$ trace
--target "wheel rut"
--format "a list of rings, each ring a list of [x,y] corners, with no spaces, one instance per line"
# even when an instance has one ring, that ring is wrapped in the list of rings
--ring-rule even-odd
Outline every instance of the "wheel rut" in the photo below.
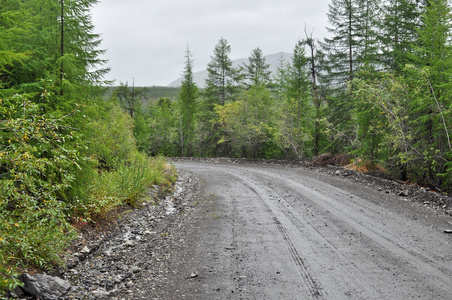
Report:
[[[295,262],[299,269],[301,277],[304,279],[304,283],[307,287],[309,291],[311,296],[316,299],[323,299],[321,291],[322,289],[319,284],[315,281],[308,270],[308,267],[306,262],[299,254],[295,246],[292,241],[287,232],[277,217],[274,217],[274,220],[278,228],[279,232],[280,232],[294,262]]]

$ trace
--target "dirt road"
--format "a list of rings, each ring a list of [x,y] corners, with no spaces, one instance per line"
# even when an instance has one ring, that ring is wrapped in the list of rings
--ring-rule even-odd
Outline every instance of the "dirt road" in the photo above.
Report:
[[[182,173],[193,173],[200,177],[204,189],[202,201],[204,216],[181,232],[191,242],[177,255],[174,274],[165,290],[164,299],[421,299],[452,299],[452,237],[443,231],[452,227],[449,216],[437,214],[421,205],[404,200],[400,196],[388,194],[384,191],[343,177],[321,174],[302,168],[292,168],[182,162],[176,162],[175,166]]]

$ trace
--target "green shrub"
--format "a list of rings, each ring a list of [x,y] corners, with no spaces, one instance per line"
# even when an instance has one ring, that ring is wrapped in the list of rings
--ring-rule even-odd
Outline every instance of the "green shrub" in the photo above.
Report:
[[[13,287],[18,283],[15,277],[15,269],[18,265],[42,268],[47,268],[59,262],[58,254],[66,247],[71,238],[72,231],[66,219],[67,204],[62,196],[66,193],[74,179],[79,166],[78,161],[80,160],[76,135],[68,124],[65,118],[57,118],[49,114],[42,114],[37,105],[27,100],[26,96],[17,95],[11,98],[0,99],[0,118],[1,122],[0,157],[0,216],[2,221],[0,225],[0,259],[0,288]]]

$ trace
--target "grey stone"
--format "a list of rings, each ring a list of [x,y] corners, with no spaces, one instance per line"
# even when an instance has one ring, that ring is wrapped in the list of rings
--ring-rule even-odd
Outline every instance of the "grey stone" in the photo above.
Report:
[[[90,253],[90,249],[86,246],[84,247],[83,248],[80,252],[82,253],[89,254]]]
[[[28,274],[26,273],[21,276],[21,280],[25,283],[23,289],[28,293],[37,298],[44,300],[56,300],[65,295],[71,288],[71,284],[67,281],[57,277],[53,277],[45,274]]]
[[[410,194],[409,193],[408,189],[403,189],[405,190],[400,191],[398,195],[401,196],[406,197]]]

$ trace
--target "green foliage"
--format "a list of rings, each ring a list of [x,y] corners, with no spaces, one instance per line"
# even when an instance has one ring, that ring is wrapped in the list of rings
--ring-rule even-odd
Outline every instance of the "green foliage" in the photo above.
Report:
[[[403,179],[423,184],[446,188],[440,179],[450,177],[450,172],[448,160],[450,151],[450,138],[449,134],[450,122],[450,110],[442,107],[432,90],[428,69],[419,69],[409,64],[405,69],[406,76],[396,76],[390,73],[382,73],[380,77],[375,79],[358,79],[353,82],[355,89],[354,94],[355,98],[359,103],[356,120],[359,127],[356,154],[384,163],[388,166],[397,166]]]
[[[116,105],[113,103],[106,103],[103,110],[97,118],[90,119],[87,123],[83,131],[85,138],[85,142],[88,150],[85,155],[99,162],[99,167],[107,169],[115,168],[120,162],[128,159],[136,149],[136,145],[132,130],[133,126],[133,120]]]
[[[20,264],[42,268],[47,268],[60,261],[58,254],[67,246],[71,238],[72,231],[66,219],[68,204],[62,200],[74,181],[76,173],[80,168],[79,163],[81,159],[77,142],[78,137],[74,130],[68,126],[67,118],[62,117],[56,118],[49,114],[41,114],[38,105],[31,102],[24,96],[17,95],[11,98],[0,99],[1,134],[0,169],[0,213],[2,220],[0,227],[0,241],[2,245],[0,256],[3,260],[0,267],[3,271],[0,280],[10,287],[18,283],[11,275],[14,266]]]
[[[186,50],[186,61],[182,84],[179,96],[178,106],[180,118],[180,128],[179,132],[181,144],[180,147],[182,156],[191,156],[192,154],[194,134],[194,126],[195,122],[194,117],[196,110],[196,101],[200,92],[194,81],[193,74],[193,61],[189,49]]]
[[[218,116],[218,124],[221,128],[222,136],[218,143],[221,144],[226,143],[233,156],[240,157],[258,158],[266,155],[264,148],[268,148],[274,151],[269,145],[272,141],[274,122],[272,117],[268,112],[268,108],[273,106],[272,99],[270,92],[264,88],[254,87],[240,95],[240,100],[235,102],[228,103],[223,106],[216,106],[215,110]]]
[[[287,157],[295,159],[301,159],[309,155],[311,151],[310,147],[312,144],[312,137],[310,132],[309,119],[307,118],[306,111],[303,110],[303,116],[299,118],[300,104],[299,102],[292,98],[287,98],[277,109],[277,115],[279,116],[275,130],[275,142],[283,149]]]
[[[20,9],[20,4],[15,1],[3,1],[0,10],[0,89],[4,83],[9,84],[10,69],[16,64],[21,64],[29,58],[29,53],[22,48],[19,42],[19,40],[27,35],[30,31],[30,26],[29,22],[30,16],[26,11]]]
[[[121,205],[125,205],[136,206],[149,187],[153,185],[160,185],[164,186],[171,185],[175,182],[175,173],[169,167],[163,157],[150,158],[141,153],[136,152],[126,161],[121,163],[113,170],[90,170],[90,174],[83,174],[78,180],[78,185],[83,184],[83,194],[79,193],[75,198],[73,220],[85,220],[90,221],[105,218],[112,210]]]
[[[224,105],[228,101],[234,100],[237,92],[238,70],[232,66],[232,62],[229,56],[231,48],[226,39],[221,38],[215,47],[213,56],[212,56],[207,68],[208,73],[208,77],[206,80],[206,88],[205,92],[206,98],[210,100],[212,104],[211,111],[213,111],[214,104]]]
[[[141,137],[146,133],[145,118],[138,106],[134,108],[134,117],[138,115],[144,117],[133,119],[122,111],[118,104],[95,101],[103,89],[97,85],[106,83],[101,79],[107,70],[98,68],[105,62],[97,57],[104,51],[96,49],[100,42],[99,35],[94,33],[89,10],[96,0],[53,1],[36,0],[32,1],[18,1],[4,0],[0,7],[0,219],[0,294],[19,285],[18,274],[20,269],[49,269],[62,262],[61,255],[75,236],[75,229],[87,222],[103,217],[118,205],[136,205],[149,186],[156,184],[164,186],[173,184],[176,172],[161,158],[150,159],[138,151],[135,136]]]
[[[420,27],[420,18],[421,8],[418,1],[414,0],[390,0],[385,3],[382,20],[379,25],[380,29],[379,38],[381,42],[381,61],[383,65],[388,67],[393,71],[399,74],[402,70],[405,64],[410,62],[409,56],[418,37],[416,30]]]
[[[246,80],[245,84],[248,88],[253,87],[271,87],[271,73],[269,70],[270,65],[266,63],[265,58],[261,49],[256,47],[251,53],[249,60],[249,64],[244,64],[244,76]]]
[[[151,114],[150,121],[150,137],[149,135],[150,147],[148,151],[150,155],[178,156],[178,153],[175,141],[177,137],[176,126],[176,119],[177,121],[174,105],[169,98],[160,98],[157,104],[152,107],[150,114]]]

